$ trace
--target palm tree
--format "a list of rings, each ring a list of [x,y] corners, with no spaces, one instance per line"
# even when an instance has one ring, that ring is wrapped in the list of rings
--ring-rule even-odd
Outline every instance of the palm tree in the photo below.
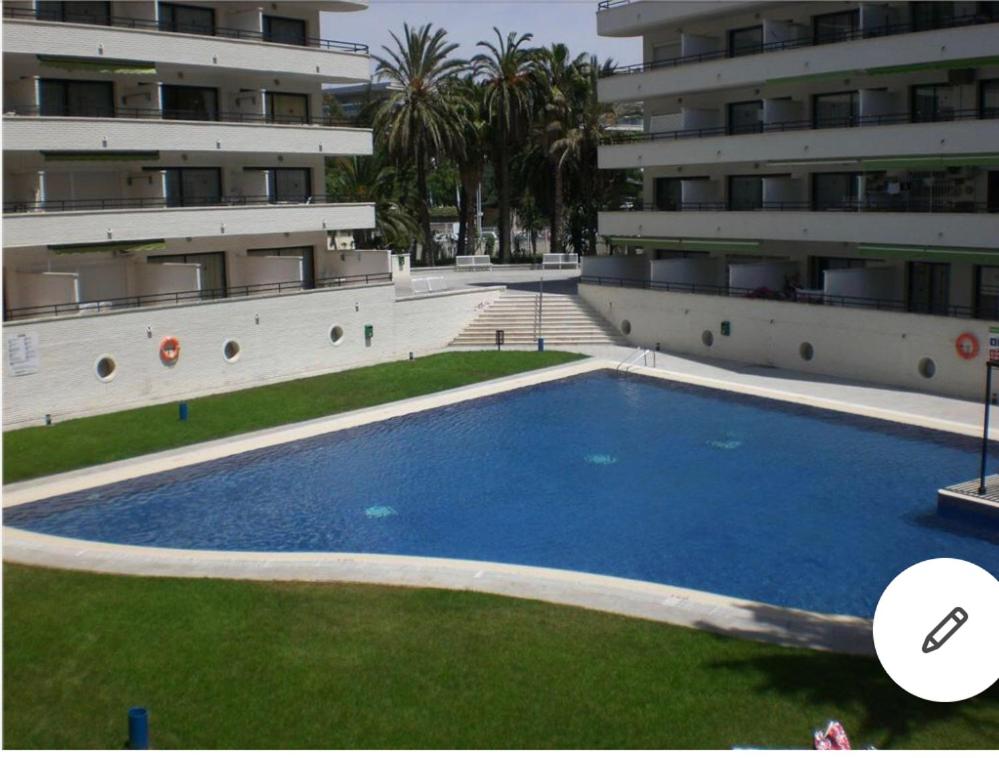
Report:
[[[339,202],[361,202],[375,204],[376,229],[361,229],[353,231],[355,246],[359,249],[369,249],[380,245],[399,250],[410,249],[412,242],[420,235],[420,229],[415,219],[405,206],[407,190],[411,185],[396,167],[389,162],[378,145],[373,155],[344,157],[327,160],[327,193]]]
[[[384,47],[387,58],[375,56],[377,62],[376,75],[400,86],[392,91],[375,115],[375,126],[382,136],[389,154],[400,164],[412,162],[416,175],[416,210],[424,249],[432,266],[435,261],[429,206],[427,174],[432,160],[452,152],[458,142],[458,111],[459,89],[454,86],[455,76],[468,65],[464,61],[447,58],[459,45],[446,42],[446,31],[440,28],[432,32],[430,23],[416,29],[404,23],[403,40],[392,33],[397,50]]]
[[[511,31],[504,40],[498,28],[493,27],[498,42],[479,41],[477,45],[488,51],[476,55],[472,62],[485,87],[484,103],[489,120],[495,130],[494,156],[497,166],[497,180],[499,199],[499,248],[501,257],[505,262],[510,259],[511,211],[510,153],[515,138],[520,135],[531,108],[533,89],[533,76],[536,64],[534,53],[524,46],[534,37],[529,34],[518,35]]]
[[[584,73],[587,65],[586,55],[582,53],[572,60],[567,46],[558,42],[549,48],[540,50],[537,83],[540,101],[545,104],[541,115],[541,144],[543,148],[550,178],[551,211],[550,228],[551,252],[563,253],[564,197],[563,185],[566,171],[562,161],[565,143],[561,142],[573,126],[578,102],[585,99],[583,91],[589,82]]]
[[[586,82],[576,107],[575,123],[563,137],[553,143],[552,150],[560,155],[560,166],[572,172],[577,186],[577,205],[574,209],[578,220],[576,228],[579,234],[586,233],[586,240],[576,239],[576,252],[595,253],[596,243],[597,214],[604,194],[605,183],[597,166],[597,153],[599,141],[604,130],[616,122],[616,112],[613,106],[601,103],[597,97],[597,81],[602,70],[613,65],[609,60],[601,68],[595,55],[591,56],[583,71]]]
[[[460,183],[459,230],[456,255],[474,254],[476,246],[476,236],[472,231],[475,227],[475,196],[484,175],[489,135],[489,127],[484,106],[484,88],[470,75],[462,79],[463,95],[460,109],[461,117],[461,131],[460,150],[457,157]]]

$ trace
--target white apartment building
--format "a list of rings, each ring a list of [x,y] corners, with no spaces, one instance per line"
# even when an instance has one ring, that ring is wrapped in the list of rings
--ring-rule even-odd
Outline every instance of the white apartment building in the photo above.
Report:
[[[327,249],[334,231],[374,226],[373,206],[338,203],[325,195],[325,159],[329,156],[371,154],[372,133],[333,120],[324,113],[323,84],[368,82],[369,57],[366,45],[322,38],[319,13],[363,10],[366,0],[326,2],[159,2],[152,0],[65,2],[19,0],[3,3],[3,232],[4,318],[9,324],[26,319],[65,316],[301,290],[343,281],[340,257]]]
[[[644,176],[644,201],[637,207],[608,209],[599,216],[599,230],[617,254],[585,261],[582,292],[635,339],[690,353],[848,376],[978,398],[990,336],[987,320],[999,322],[999,2],[661,2],[606,0],[598,5],[597,24],[601,36],[642,36],[644,61],[619,68],[598,82],[602,103],[644,102],[645,132],[611,136],[599,149],[600,168],[639,168]],[[976,345],[954,342],[970,331]]]

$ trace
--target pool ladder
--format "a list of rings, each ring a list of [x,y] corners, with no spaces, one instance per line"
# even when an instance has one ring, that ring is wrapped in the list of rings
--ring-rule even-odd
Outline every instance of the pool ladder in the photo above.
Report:
[[[651,367],[656,368],[656,352],[650,349],[638,348],[617,366],[617,370],[626,370],[631,367],[641,365],[649,368],[651,356]]]

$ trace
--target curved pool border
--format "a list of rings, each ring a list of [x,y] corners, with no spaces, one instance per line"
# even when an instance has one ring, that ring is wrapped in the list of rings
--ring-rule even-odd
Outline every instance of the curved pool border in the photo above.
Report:
[[[4,560],[44,567],[143,576],[361,583],[483,592],[574,606],[679,625],[768,643],[869,656],[874,654],[870,620],[852,616],[818,613],[650,582],[567,570],[478,561],[413,556],[352,553],[290,553],[188,550],[94,542],[42,534],[5,526],[3,530]],[[3,508],[9,507],[345,429],[599,370],[622,370],[621,362],[593,358],[337,415],[236,436],[5,486]],[[975,437],[981,432],[970,424],[661,369],[627,366],[631,373]]]

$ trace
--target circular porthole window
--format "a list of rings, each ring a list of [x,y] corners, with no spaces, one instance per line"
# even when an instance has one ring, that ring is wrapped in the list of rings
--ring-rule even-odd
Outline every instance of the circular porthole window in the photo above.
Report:
[[[241,351],[241,347],[237,340],[229,339],[223,343],[223,356],[226,362],[231,363],[238,361]]]
[[[632,329],[630,321],[626,319],[621,322],[621,332],[625,335],[629,335]]]
[[[807,361],[811,361],[814,356],[814,349],[811,343],[807,342],[802,342],[799,348],[799,354],[802,360]]]
[[[713,333],[709,330],[705,330],[702,334],[701,338],[702,342],[705,346],[710,347],[713,345]]]
[[[935,374],[936,368],[935,363],[931,358],[925,357],[919,361],[918,370],[921,376],[927,379],[932,378]]]
[[[114,379],[117,369],[117,364],[113,357],[109,355],[103,355],[95,362],[95,371],[97,378],[103,382],[109,382]]]
[[[335,325],[330,328],[329,334],[329,338],[332,344],[335,346],[342,344],[344,337],[344,331],[342,327],[338,325]]]

